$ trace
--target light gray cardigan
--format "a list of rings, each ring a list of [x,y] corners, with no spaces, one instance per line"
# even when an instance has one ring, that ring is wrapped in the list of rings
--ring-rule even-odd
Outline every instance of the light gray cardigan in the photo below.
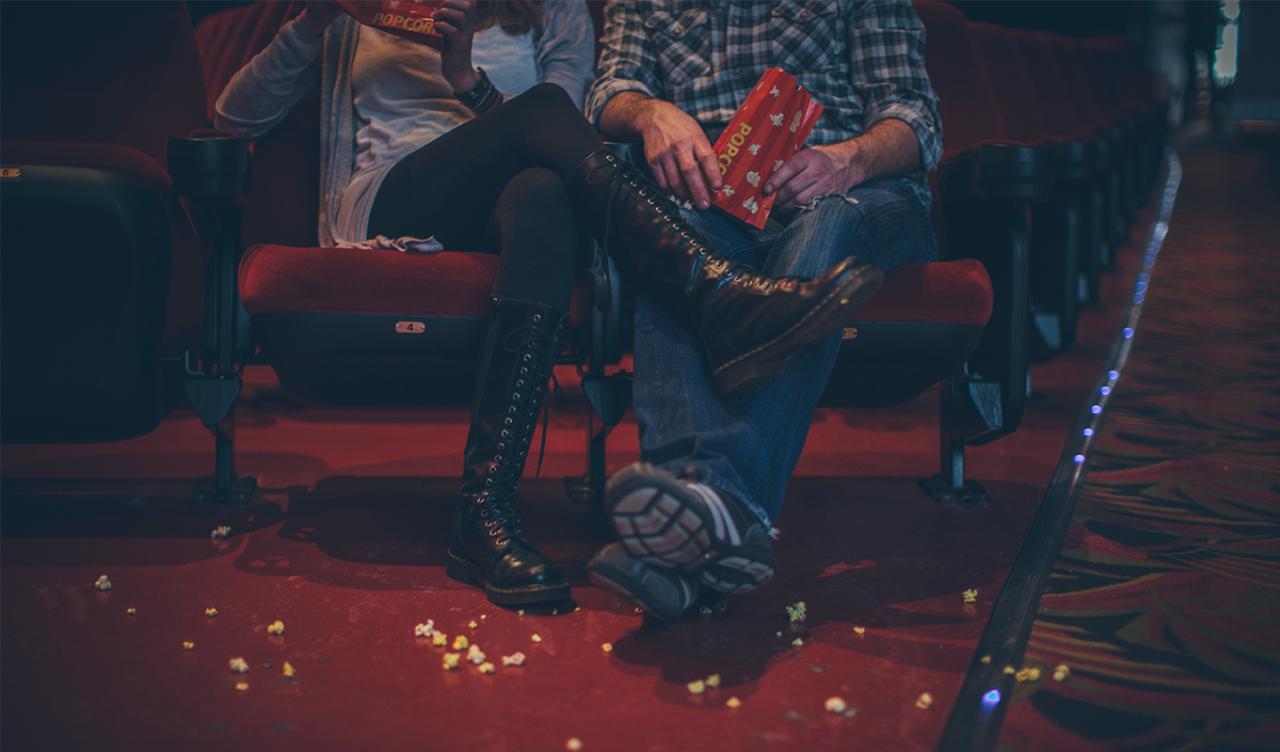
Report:
[[[341,196],[353,177],[355,140],[351,73],[359,32],[359,23],[344,14],[321,32],[307,26],[305,14],[285,24],[270,44],[233,76],[215,104],[215,125],[251,139],[259,137],[285,118],[289,111],[315,84],[321,86],[320,188],[318,238],[322,246],[367,246],[365,231],[371,204],[339,221]],[[580,106],[593,61],[593,28],[583,0],[549,0],[544,4],[543,31],[535,50],[543,80],[561,85]]]

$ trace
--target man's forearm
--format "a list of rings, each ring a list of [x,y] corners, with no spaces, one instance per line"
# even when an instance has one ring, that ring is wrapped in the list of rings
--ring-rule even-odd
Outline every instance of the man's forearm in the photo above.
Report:
[[[607,137],[625,142],[636,142],[642,139],[643,119],[658,100],[636,91],[624,91],[610,99],[600,114],[598,128]]]
[[[876,123],[865,132],[840,144],[850,154],[851,184],[855,185],[874,178],[900,176],[907,174],[921,167],[921,155],[919,142],[912,128],[902,120],[890,118]]]

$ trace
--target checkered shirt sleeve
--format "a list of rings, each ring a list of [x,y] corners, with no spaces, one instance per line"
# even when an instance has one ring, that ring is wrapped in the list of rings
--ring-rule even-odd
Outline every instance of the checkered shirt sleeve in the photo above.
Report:
[[[849,49],[853,84],[865,105],[865,127],[890,118],[901,120],[911,127],[919,142],[922,166],[926,172],[936,165],[942,155],[942,127],[935,94],[925,70],[925,31],[909,0],[869,0],[856,6],[849,23],[850,35]]]
[[[600,42],[600,54],[593,83],[588,91],[584,108],[585,114],[591,123],[598,124],[600,115],[610,99],[625,91],[636,91],[652,97],[661,97],[662,88],[656,76],[658,64],[651,40],[640,13],[633,3],[609,0],[605,9],[605,31]]]

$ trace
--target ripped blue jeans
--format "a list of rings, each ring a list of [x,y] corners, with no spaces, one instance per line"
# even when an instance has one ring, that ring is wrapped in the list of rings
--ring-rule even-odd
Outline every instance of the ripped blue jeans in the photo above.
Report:
[[[689,466],[705,482],[744,501],[769,527],[781,510],[785,491],[805,441],[814,411],[834,366],[841,342],[839,335],[794,354],[781,376],[758,392],[722,399],[713,387],[696,333],[682,317],[643,295],[636,302],[634,408],[639,429],[642,460],[676,473]],[[683,210],[684,218],[721,252],[771,275],[817,276],[846,256],[854,255],[883,269],[935,259],[937,251],[928,209],[916,196],[908,179],[891,178],[868,181],[844,195],[826,196],[793,214],[784,225],[772,219],[762,232],[716,211]]]

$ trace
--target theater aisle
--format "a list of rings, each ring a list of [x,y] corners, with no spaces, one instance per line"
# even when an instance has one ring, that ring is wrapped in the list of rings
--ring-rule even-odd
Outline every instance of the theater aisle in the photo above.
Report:
[[[1108,749],[1273,749],[1280,732],[1280,396],[1280,131],[1193,145],[1182,152],[1185,177],[1174,220],[1155,269],[1130,358],[1117,386],[1089,460],[1087,481],[1039,609],[1025,664],[1042,667],[1042,681],[1018,685],[998,747],[1009,752]],[[1067,665],[1071,674],[1060,683],[1051,677],[1057,665]]]

